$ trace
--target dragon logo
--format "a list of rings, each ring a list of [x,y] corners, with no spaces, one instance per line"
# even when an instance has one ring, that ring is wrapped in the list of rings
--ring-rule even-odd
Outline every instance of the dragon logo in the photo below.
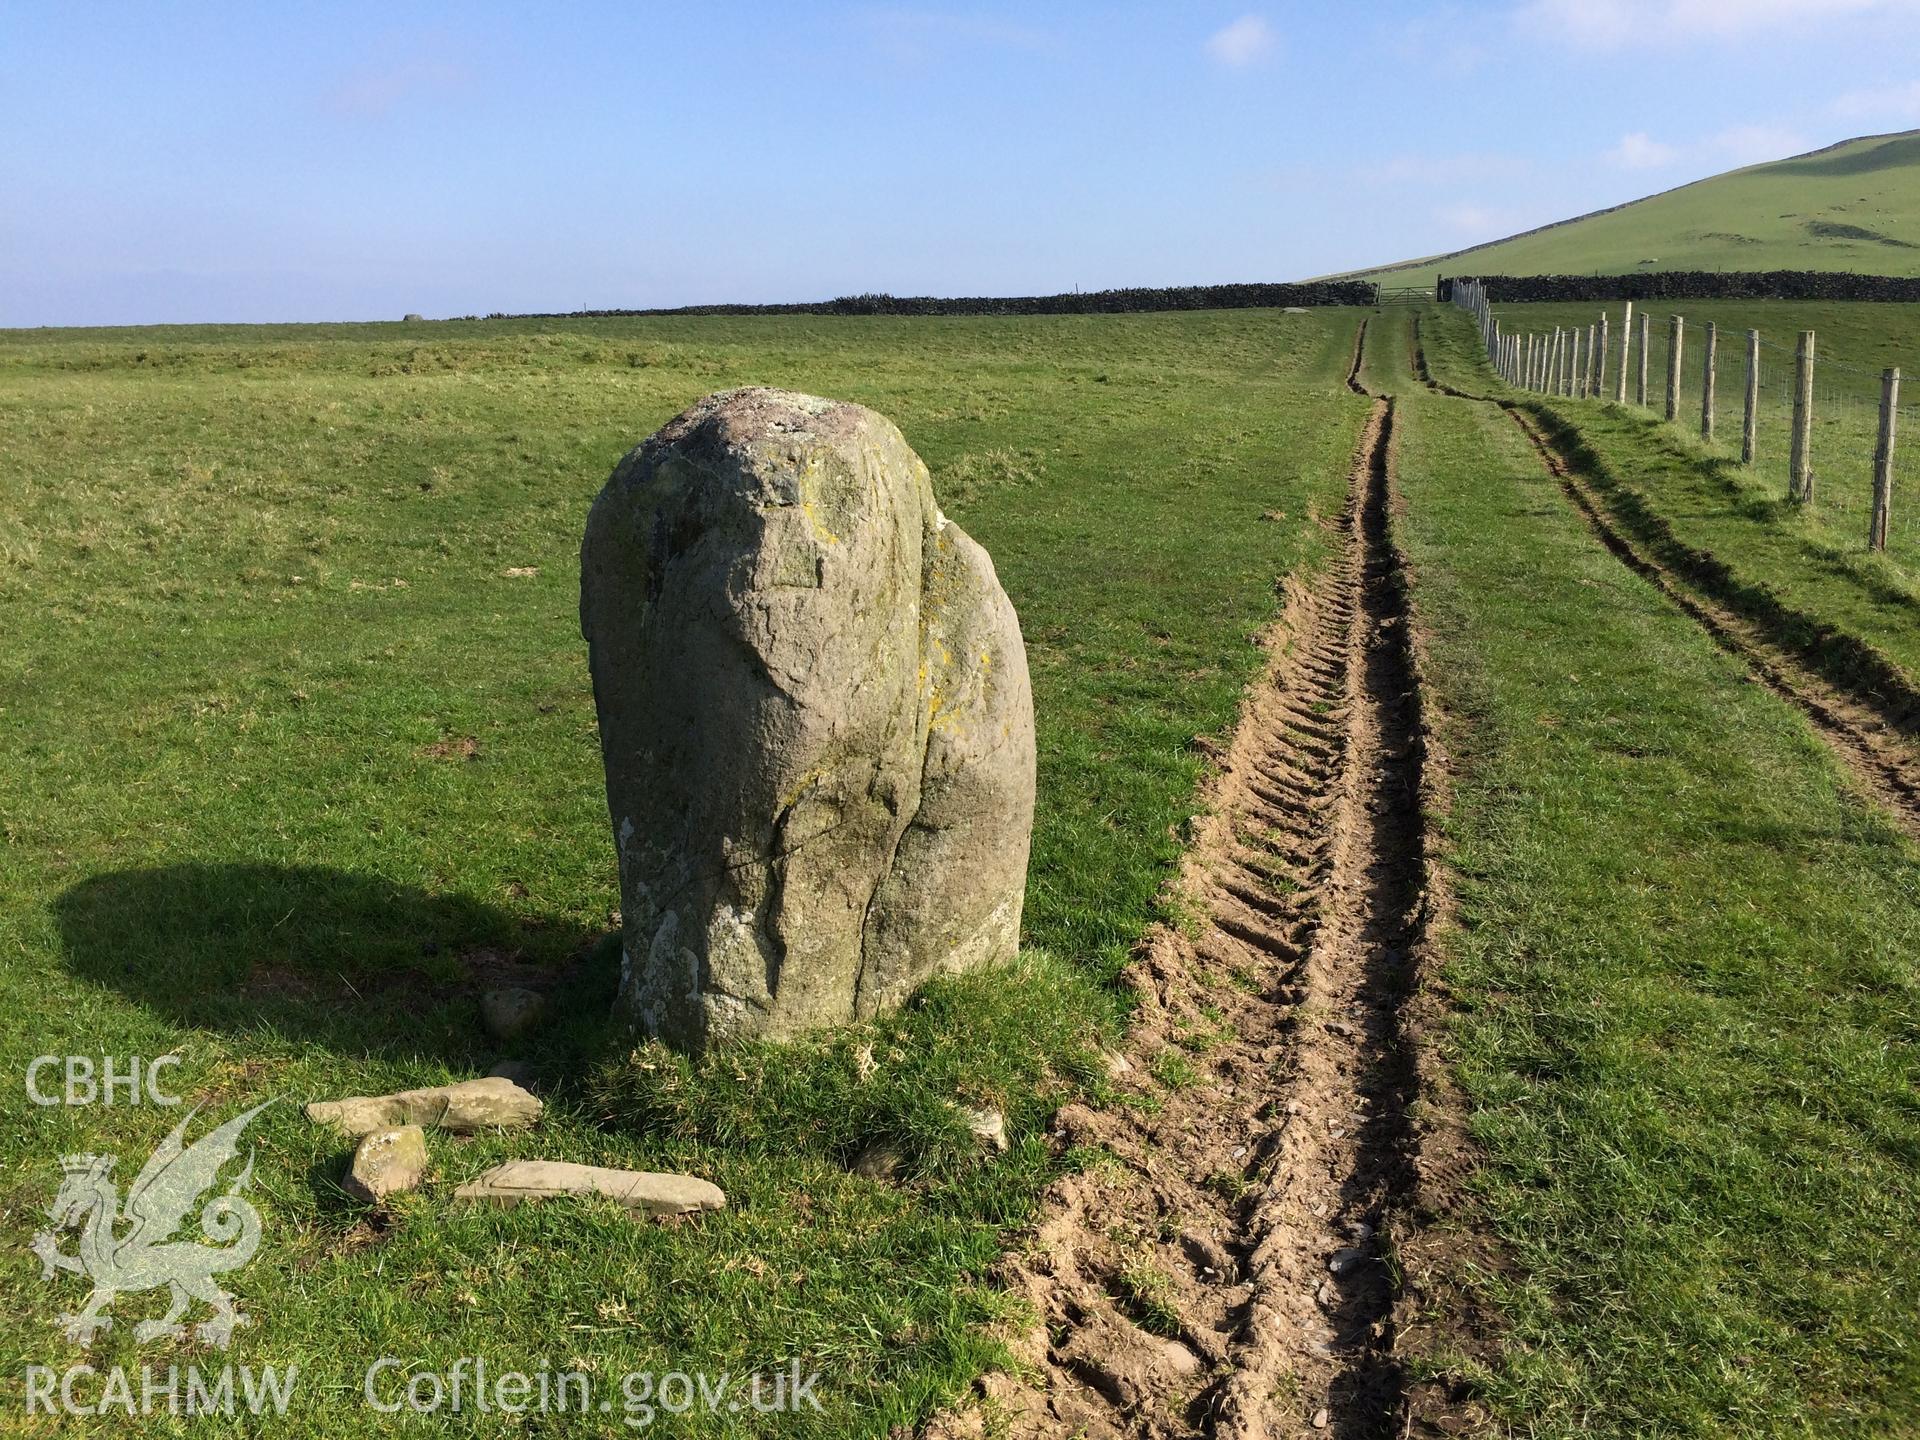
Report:
[[[207,1202],[199,1214],[200,1229],[211,1245],[173,1237],[195,1201],[217,1183],[221,1169],[237,1156],[242,1131],[271,1101],[237,1116],[187,1146],[183,1137],[199,1106],[181,1121],[157,1147],[128,1191],[123,1216],[117,1188],[109,1177],[116,1157],[91,1154],[62,1156],[63,1182],[47,1213],[52,1227],[36,1234],[31,1245],[49,1281],[61,1270],[84,1274],[94,1287],[83,1311],[58,1317],[67,1338],[84,1345],[113,1324],[106,1312],[119,1294],[167,1286],[172,1297],[165,1317],[136,1324],[135,1341],[180,1337],[188,1328],[179,1322],[195,1298],[213,1307],[213,1315],[195,1328],[200,1339],[225,1349],[236,1325],[249,1323],[230,1295],[215,1283],[215,1275],[245,1266],[257,1250],[261,1232],[259,1213],[240,1193],[252,1176],[253,1155],[225,1192]],[[80,1230],[77,1255],[59,1250],[59,1232],[71,1227]]]

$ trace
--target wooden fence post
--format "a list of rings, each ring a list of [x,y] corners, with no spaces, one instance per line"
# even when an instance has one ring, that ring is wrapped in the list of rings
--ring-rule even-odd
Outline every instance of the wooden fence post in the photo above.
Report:
[[[1716,379],[1717,355],[1717,326],[1715,322],[1707,321],[1703,362],[1703,378],[1701,424],[1701,434],[1704,441],[1712,442],[1715,436]]]
[[[1576,326],[1573,333],[1572,367],[1569,388],[1571,398],[1584,398],[1584,382],[1586,351],[1586,332]]]
[[[1677,419],[1678,412],[1684,336],[1684,317],[1676,315],[1670,317],[1670,345],[1668,359],[1665,410],[1665,419],[1670,422]]]
[[[1606,399],[1610,345],[1609,330],[1609,318],[1606,312],[1602,312],[1598,325],[1598,332],[1596,398]]]
[[[1796,366],[1790,459],[1789,500],[1803,504],[1810,503],[1813,497],[1813,476],[1810,451],[1810,440],[1813,411],[1813,390],[1815,331],[1808,330],[1800,333],[1796,349]]]
[[[1900,371],[1896,366],[1883,372],[1878,438],[1874,458],[1873,499],[1869,539],[1869,547],[1880,552],[1886,549],[1888,535],[1900,376]]]
[[[1755,460],[1757,445],[1757,416],[1760,380],[1760,332],[1750,329],[1747,333],[1747,367],[1742,439],[1742,464],[1752,466]]]
[[[1627,402],[1628,370],[1632,344],[1633,301],[1626,301],[1624,309],[1621,330],[1621,356],[1617,384],[1616,402],[1624,406]]]
[[[1583,398],[1593,398],[1597,396],[1596,380],[1598,359],[1597,354],[1598,326],[1597,322],[1589,324],[1586,334],[1586,368],[1583,375],[1582,388]]]
[[[1638,363],[1636,389],[1636,405],[1643,408],[1647,406],[1650,353],[1650,312],[1643,312],[1640,318]]]
[[[1563,332],[1561,327],[1555,326],[1550,357],[1548,394],[1557,395],[1560,391],[1563,356]]]

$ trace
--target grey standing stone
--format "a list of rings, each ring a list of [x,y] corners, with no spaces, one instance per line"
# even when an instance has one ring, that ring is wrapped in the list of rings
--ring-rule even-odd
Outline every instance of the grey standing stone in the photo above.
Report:
[[[710,396],[623,458],[590,512],[582,555],[582,630],[588,641],[622,889],[623,953],[620,1004],[637,1027],[689,1050],[732,1038],[783,1038],[890,1009],[930,976],[1008,960],[1016,950],[1033,811],[1034,747],[1030,685],[1018,622],[985,552],[937,509],[926,469],[891,422],[861,407],[777,390],[747,389]]]

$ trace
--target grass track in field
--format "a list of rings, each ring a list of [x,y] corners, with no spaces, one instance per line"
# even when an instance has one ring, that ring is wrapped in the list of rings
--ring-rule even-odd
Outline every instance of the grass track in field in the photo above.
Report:
[[[1920,1356],[1909,1320],[1920,1302],[1908,1256],[1920,1246],[1920,983],[1920,861],[1883,816],[1861,803],[1798,714],[1754,682],[1697,627],[1597,544],[1517,428],[1494,407],[1433,396],[1402,373],[1398,475],[1406,506],[1398,529],[1410,559],[1456,776],[1443,849],[1457,875],[1459,922],[1445,975],[1459,1012],[1451,1041],[1487,1160],[1478,1191],[1513,1269],[1483,1282],[1509,1326],[1502,1358],[1478,1377],[1500,1421],[1530,1435],[1882,1435],[1920,1426]],[[1388,316],[1376,354],[1405,354]],[[1427,317],[1429,361],[1451,321]]]
[[[1914,552],[1907,540],[1893,559],[1868,554],[1860,537],[1835,527],[1832,496],[1809,511],[1786,503],[1758,473],[1742,467],[1720,447],[1706,448],[1684,428],[1629,405],[1528,396],[1527,401],[1584,449],[1583,462],[1619,522],[1676,569],[1698,568],[1696,556],[1725,571],[1720,597],[1776,629],[1783,641],[1802,650],[1837,679],[1870,679],[1877,665],[1891,666],[1908,688],[1920,682],[1920,585],[1905,563]],[[1474,394],[1509,394],[1476,351],[1471,324],[1451,310],[1430,313],[1422,328],[1429,363],[1436,377]],[[1860,307],[1879,310],[1888,322],[1901,320],[1897,307]],[[1852,655],[1862,645],[1872,654]]]
[[[17,1079],[35,1054],[183,1054],[175,1085],[223,1116],[270,1094],[289,1097],[254,1128],[267,1243],[234,1286],[256,1318],[234,1358],[302,1369],[301,1405],[270,1434],[355,1434],[363,1366],[386,1353],[438,1370],[474,1353],[499,1366],[746,1370],[797,1354],[820,1366],[828,1417],[781,1433],[882,1434],[953,1393],[987,1361],[988,1266],[1051,1170],[1037,1125],[1061,1090],[1080,1084],[1121,1003],[1105,984],[1153,913],[1203,764],[1191,737],[1229,726],[1281,576],[1317,562],[1366,406],[1341,387],[1355,315],[1246,313],[1030,320],[714,320],[0,334],[0,720],[0,1070],[8,1177],[0,1240],[19,1262],[0,1273],[0,1405],[16,1420],[25,1365],[79,1361],[52,1324],[78,1285],[43,1286],[26,1254],[67,1150],[116,1151],[127,1179],[177,1111],[29,1108]],[[784,384],[870,403],[896,419],[932,467],[943,504],[989,548],[1023,619],[1038,702],[1041,785],[1023,964],[1013,974],[938,985],[908,1014],[829,1043],[687,1063],[610,1044],[598,1025],[612,992],[607,913],[617,900],[576,602],[577,548],[586,506],[621,452],[702,392],[751,381]],[[457,1214],[421,1197],[377,1233],[337,1189],[344,1148],[297,1117],[294,1101],[476,1073],[497,1058],[476,1025],[477,950],[554,968],[587,951],[558,992],[563,1020],[530,1056],[563,1083],[538,1137],[434,1143],[438,1193],[510,1153],[698,1171],[722,1183],[734,1206],[697,1226],[645,1226],[593,1207]],[[1003,1105],[1016,1143],[1006,1159],[979,1163],[947,1100]],[[898,1189],[848,1176],[845,1160],[875,1140],[901,1152],[911,1184]],[[129,1298],[94,1364],[138,1363],[128,1329],[152,1304]],[[746,1434],[752,1418],[721,1416],[686,1433]],[[59,1433],[122,1433],[109,1417]],[[880,1068],[859,1080],[862,1042]]]
[[[1672,312],[1685,316],[1679,417],[1661,433],[1664,447],[1698,461],[1722,461],[1713,478],[1750,513],[1778,521],[1792,518],[1805,542],[1877,579],[1913,591],[1920,578],[1920,367],[1920,306],[1899,303],[1689,302],[1658,303],[1651,311],[1649,410],[1663,417]],[[1889,366],[1918,377],[1903,387],[1889,550],[1882,557],[1868,554],[1867,539],[1882,371]],[[1795,344],[1806,328],[1816,332],[1816,392],[1812,444],[1816,497],[1805,513],[1787,504]],[[1615,327],[1610,346],[1617,366],[1621,304],[1499,306],[1500,323],[1521,333],[1589,325],[1605,310]],[[1739,466],[1746,377],[1746,333],[1751,328],[1763,335],[1755,464]],[[1702,444],[1700,434],[1706,326],[1719,326],[1714,445]],[[1637,358],[1630,369],[1629,401],[1633,398]]]

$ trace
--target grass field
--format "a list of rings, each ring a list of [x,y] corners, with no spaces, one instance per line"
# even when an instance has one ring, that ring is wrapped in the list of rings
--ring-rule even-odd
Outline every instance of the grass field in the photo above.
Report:
[[[372,1429],[360,1388],[369,1362],[588,1370],[615,1403],[627,1371],[818,1369],[824,1414],[782,1418],[783,1434],[905,1434],[995,1360],[1015,1314],[990,1274],[1059,1168],[1116,1162],[1049,1146],[1046,1123],[1068,1095],[1113,1102],[1101,1057],[1125,1015],[1115,974],[1159,909],[1190,829],[1208,746],[1232,724],[1285,576],[1310,582],[1327,562],[1368,402],[1343,386],[1360,314],[1255,312],[1026,320],[674,320],[0,334],[0,720],[0,1073],[42,1054],[181,1055],[173,1086],[220,1116],[280,1096],[252,1132],[266,1243],[233,1285],[254,1317],[233,1358],[300,1370],[300,1404],[260,1434],[326,1436]],[[1599,544],[1519,428],[1495,405],[1431,393],[1412,378],[1410,310],[1370,316],[1362,380],[1393,396],[1397,516],[1453,798],[1434,822],[1456,909],[1440,940],[1450,1022],[1439,1044],[1465,1095],[1479,1162],[1464,1211],[1427,1219],[1492,1236],[1492,1268],[1458,1275],[1496,1321],[1497,1345],[1426,1357],[1513,1435],[1883,1435],[1920,1431],[1920,1286],[1907,1259],[1920,1248],[1920,857],[1795,710]],[[1022,962],[1010,972],[933,985],[901,1015],[814,1043],[686,1060],[607,1032],[616,888],[576,598],[584,510],[620,453],[701,393],[756,381],[865,401],[896,419],[932,468],[943,505],[990,549],[1023,623],[1036,690],[1041,782]],[[1864,556],[1831,480],[1813,515],[1787,514],[1771,485],[1649,415],[1593,401],[1539,405],[1582,448],[1589,480],[1636,539],[1715,555],[1734,589],[1920,677],[1913,551]],[[345,1147],[298,1116],[298,1101],[481,1073],[499,1057],[478,1026],[476,992],[524,969],[553,981],[559,1017],[527,1049],[553,1105],[533,1136],[434,1141],[434,1184],[376,1219],[340,1191]],[[26,1366],[207,1360],[131,1343],[152,1299],[123,1299],[120,1325],[85,1357],[55,1327],[80,1283],[42,1284],[28,1251],[68,1151],[117,1152],[124,1181],[179,1114],[151,1107],[36,1109],[6,1090],[0,1408],[14,1426]],[[732,1203],[698,1223],[641,1225],[605,1207],[460,1212],[447,1192],[501,1157],[529,1154],[708,1175]],[[1872,364],[1902,345],[1899,310],[1767,308],[1767,331],[1814,323]],[[1498,387],[1459,311],[1427,310],[1420,333],[1435,376],[1480,395]],[[1010,1152],[979,1154],[953,1103],[1005,1109]],[[510,1416],[394,1420],[417,1433],[520,1433]],[[751,1414],[676,1418],[662,1434],[766,1434]],[[1198,1082],[1187,1054],[1169,1047],[1141,1105]],[[872,1143],[903,1157],[899,1185],[848,1173]],[[25,1433],[124,1433],[111,1416],[25,1422]],[[618,1409],[552,1433],[622,1433]]]
[[[36,1054],[181,1055],[174,1088],[222,1113],[281,1096],[252,1132],[267,1242],[234,1287],[255,1318],[234,1358],[301,1369],[301,1404],[267,1433],[335,1435],[362,1422],[361,1371],[380,1354],[441,1372],[463,1354],[518,1368],[753,1370],[795,1355],[820,1369],[825,1417],[794,1421],[794,1433],[884,1434],[950,1396],[987,1361],[998,1303],[985,1273],[1052,1166],[1037,1129],[1062,1093],[1087,1083],[1122,1005],[1107,982],[1155,911],[1204,762],[1192,739],[1230,725],[1280,578],[1317,563],[1365,406],[1341,387],[1356,315],[1247,313],[1022,321],[677,321],[27,333],[0,335],[0,600],[9,641],[0,668],[8,763],[0,774],[0,1071],[18,1076]],[[575,598],[585,509],[620,453],[701,393],[751,381],[869,402],[898,421],[932,467],[944,506],[989,547],[1025,626],[1040,721],[1040,795],[1023,964],[1013,973],[935,986],[902,1017],[819,1044],[691,1064],[605,1036],[615,871]],[[474,992],[518,965],[559,973],[562,1019],[531,1049],[554,1104],[536,1136],[434,1144],[438,1184],[376,1227],[338,1189],[345,1147],[298,1116],[299,1101],[480,1073],[499,1056],[480,1036]],[[124,1182],[179,1113],[153,1108],[31,1110],[18,1083],[6,1086],[2,1387],[14,1415],[26,1365],[77,1362],[53,1321],[82,1295],[42,1284],[26,1252],[69,1150],[118,1152]],[[707,1174],[729,1192],[731,1208],[697,1226],[642,1226],[598,1207],[456,1213],[449,1188],[508,1153]],[[1005,1158],[978,1160],[948,1101],[1004,1106],[1014,1147]],[[905,1153],[907,1185],[853,1178],[845,1162],[872,1140]],[[132,1298],[92,1363],[134,1365]],[[749,1422],[723,1414],[684,1433],[738,1433]]]
[[[1639,270],[1828,270],[1890,275],[1920,275],[1920,131],[1860,138],[1811,153],[1736,170],[1559,225],[1442,257],[1399,263],[1361,274],[1389,285],[1431,284],[1437,274],[1552,274],[1629,273]]]
[[[1454,769],[1454,805],[1442,832],[1460,903],[1446,980],[1456,1007],[1455,1058],[1486,1156],[1477,1190],[1512,1268],[1485,1283],[1511,1330],[1500,1362],[1479,1374],[1498,1421],[1528,1435],[1888,1435],[1920,1427],[1920,1357],[1908,1319],[1920,1303],[1908,1257],[1920,1246],[1920,1148],[1915,1143],[1920,1071],[1920,861],[1887,820],[1854,791],[1804,722],[1645,582],[1601,550],[1519,429],[1497,407],[1449,399],[1374,372],[1400,392],[1401,533],[1414,567]],[[1459,383],[1477,337],[1458,312],[1434,312],[1424,326],[1430,365]],[[1383,333],[1373,353],[1391,368],[1406,346]],[[1623,430],[1608,453],[1646,441]]]
[[[1713,321],[1727,331],[1718,368],[1716,443],[1699,439],[1701,352],[1698,333],[1682,345],[1682,404],[1677,422],[1663,421],[1668,335],[1662,314],[1653,325],[1648,409],[1595,400],[1542,399],[1544,408],[1576,428],[1604,473],[1599,478],[1644,533],[1663,527],[1674,541],[1730,567],[1752,605],[1784,608],[1805,619],[1800,644],[1823,645],[1812,629],[1824,626],[1864,642],[1911,680],[1920,671],[1920,445],[1909,444],[1896,467],[1889,549],[1881,555],[1866,548],[1879,368],[1897,363],[1913,344],[1906,306],[1855,304],[1817,306],[1771,302],[1763,304],[1688,304],[1689,330]],[[1818,373],[1814,442],[1815,502],[1804,508],[1785,500],[1791,407],[1781,390],[1782,356],[1763,350],[1758,456],[1752,467],[1738,463],[1744,375],[1744,331],[1750,327],[1781,339],[1811,327],[1828,355],[1848,357]],[[1428,349],[1435,372],[1467,389],[1488,393],[1500,385],[1475,350],[1459,348],[1460,330],[1448,321]],[[1593,318],[1593,307],[1523,306],[1503,309],[1503,322],[1528,331]]]
[[[1649,335],[1648,407],[1664,417],[1672,313],[1684,315],[1678,434],[1700,436],[1707,324],[1717,326],[1714,456],[1738,457],[1741,448],[1748,330],[1759,330],[1762,338],[1756,457],[1752,468],[1729,475],[1748,489],[1756,503],[1782,500],[1787,493],[1796,341],[1808,329],[1816,336],[1815,401],[1812,452],[1816,491],[1810,519],[1838,551],[1865,554],[1882,372],[1890,366],[1912,374],[1920,364],[1920,333],[1913,328],[1912,307],[1899,304],[1690,301],[1655,305]],[[1902,575],[1920,575],[1920,391],[1904,386],[1896,452],[1894,521],[1887,554]],[[1615,329],[1611,349],[1617,365],[1621,305],[1533,305],[1496,307],[1503,327],[1550,334],[1555,325],[1585,328],[1606,311]],[[1637,358],[1629,372],[1629,401],[1636,397]]]

